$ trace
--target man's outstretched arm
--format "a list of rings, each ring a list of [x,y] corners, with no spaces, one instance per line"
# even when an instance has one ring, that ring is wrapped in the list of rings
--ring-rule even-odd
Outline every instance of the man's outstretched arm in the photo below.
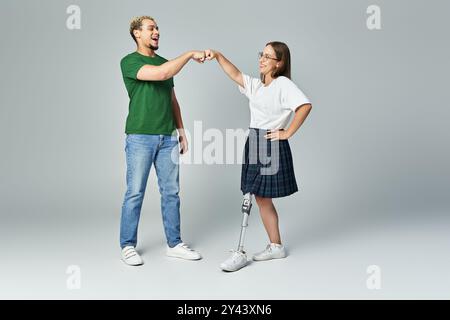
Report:
[[[189,51],[172,60],[168,61],[163,64],[159,66],[147,65],[142,66],[139,70],[137,74],[137,79],[145,81],[161,81],[169,79],[175,75],[180,72],[180,71],[190,59],[193,59],[200,63],[203,63],[205,59],[205,53],[202,51]]]

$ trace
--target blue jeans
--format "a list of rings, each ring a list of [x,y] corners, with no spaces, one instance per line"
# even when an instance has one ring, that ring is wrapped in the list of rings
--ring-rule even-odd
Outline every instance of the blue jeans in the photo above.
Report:
[[[139,219],[149,173],[152,164],[154,164],[158,181],[159,189],[161,196],[161,208],[164,228],[168,246],[173,247],[182,242],[180,234],[180,214],[179,210],[180,206],[179,191],[179,161],[178,141],[176,136],[164,135],[142,134],[128,134],[126,138],[126,144],[125,148],[126,154],[127,170],[126,177],[127,187],[122,208],[120,231],[120,244],[121,248],[128,246],[136,246],[137,242],[137,235]]]

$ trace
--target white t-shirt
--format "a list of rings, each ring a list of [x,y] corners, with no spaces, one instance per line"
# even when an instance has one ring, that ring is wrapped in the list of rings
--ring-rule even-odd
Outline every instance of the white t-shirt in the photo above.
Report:
[[[242,72],[244,87],[238,85],[240,92],[244,94],[248,97],[251,117],[250,127],[262,129],[285,129],[289,122],[290,115],[301,105],[311,103],[308,98],[289,78],[282,76],[275,78],[266,88],[260,79],[251,77]]]

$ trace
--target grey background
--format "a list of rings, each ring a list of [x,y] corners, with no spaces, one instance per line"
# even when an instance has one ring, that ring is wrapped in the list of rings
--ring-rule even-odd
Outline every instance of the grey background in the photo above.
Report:
[[[0,156],[0,298],[115,298],[194,299],[198,298],[313,299],[450,298],[449,220],[450,196],[448,105],[449,44],[447,18],[450,7],[449,1],[370,1],[360,0],[282,1],[217,1],[202,3],[183,1],[4,1],[0,4],[1,61]],[[277,201],[283,239],[291,253],[287,260],[253,264],[235,274],[224,274],[217,267],[238,240],[241,201],[239,165],[182,165],[181,170],[182,230],[184,239],[206,256],[200,262],[174,261],[165,257],[158,191],[153,170],[150,176],[141,218],[138,248],[146,263],[140,268],[129,268],[119,261],[118,232],[120,212],[125,186],[124,127],[128,102],[119,67],[120,58],[136,49],[128,32],[129,20],[136,15],[154,15],[161,29],[160,55],[170,59],[190,49],[218,48],[244,72],[257,76],[257,54],[269,40],[284,40],[291,48],[293,81],[313,100],[313,110],[291,142],[300,193]],[[203,121],[203,128],[247,128],[249,121],[247,101],[213,62],[201,66],[191,61],[174,80],[186,128],[192,131],[194,121]],[[255,206],[246,245],[249,253],[262,249],[268,242]],[[371,31],[366,28],[366,8],[373,3],[381,6],[382,30]],[[366,289],[367,265],[379,265],[382,272],[382,290]],[[66,29],[66,9],[71,3],[81,6],[81,30]],[[79,264],[82,276],[81,290],[66,289],[66,267]]]

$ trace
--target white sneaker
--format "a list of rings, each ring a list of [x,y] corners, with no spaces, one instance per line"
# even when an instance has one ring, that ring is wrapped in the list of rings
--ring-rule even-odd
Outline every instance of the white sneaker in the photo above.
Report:
[[[233,272],[238,270],[247,265],[247,257],[245,253],[240,251],[230,250],[233,252],[232,254],[227,260],[220,264],[220,268],[224,271]]]
[[[121,256],[122,254],[122,260],[127,264],[133,266],[142,265],[143,261],[139,254],[138,254],[133,246],[127,246],[122,249]]]
[[[166,251],[167,256],[172,257],[174,257],[189,260],[198,260],[202,258],[201,254],[198,252],[188,247],[189,246],[183,243],[180,243],[173,248],[167,247],[167,253]]]
[[[284,246],[279,244],[271,243],[267,245],[266,249],[258,253],[257,253],[253,256],[253,260],[258,261],[263,261],[267,260],[285,258],[286,256],[286,252]]]

